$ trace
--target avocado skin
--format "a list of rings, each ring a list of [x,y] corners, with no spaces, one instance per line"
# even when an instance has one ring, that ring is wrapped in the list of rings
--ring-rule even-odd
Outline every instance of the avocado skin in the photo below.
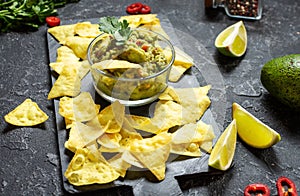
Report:
[[[300,54],[291,54],[281,57],[275,58],[267,62],[263,67],[261,71],[261,76],[260,78],[263,85],[269,92],[273,96],[279,100],[279,101],[293,109],[300,110]]]

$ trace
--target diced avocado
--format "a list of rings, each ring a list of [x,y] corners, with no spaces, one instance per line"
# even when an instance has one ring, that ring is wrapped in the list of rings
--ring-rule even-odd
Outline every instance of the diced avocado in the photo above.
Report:
[[[275,58],[267,62],[263,67],[261,71],[261,81],[263,85],[269,92],[272,95],[280,101],[288,106],[297,110],[300,110],[300,54],[292,54],[276,58]]]
[[[118,56],[123,60],[126,60],[133,63],[141,63],[146,61],[147,59],[147,57],[144,50],[140,48],[136,48],[130,47],[128,49]]]

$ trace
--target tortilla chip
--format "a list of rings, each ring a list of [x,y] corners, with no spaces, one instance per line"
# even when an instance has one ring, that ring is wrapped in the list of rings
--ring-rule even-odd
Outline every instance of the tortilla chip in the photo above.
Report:
[[[59,74],[61,73],[63,68],[65,64],[68,64],[73,66],[77,68],[75,69],[78,69],[78,74],[80,79],[83,79],[89,71],[90,70],[90,66],[87,60],[83,60],[85,61],[77,61],[71,62],[67,61],[57,62],[50,63],[49,65],[55,72]]]
[[[115,155],[115,156],[108,160],[109,164],[119,173],[121,177],[125,177],[127,169],[131,167],[131,164],[127,163],[122,157],[122,153],[119,153]]]
[[[73,108],[75,120],[81,122],[89,121],[96,117],[99,111],[99,106],[96,105],[90,93],[88,92],[81,92],[77,97],[73,98]]]
[[[80,59],[86,60],[87,56],[87,50],[89,45],[93,39],[94,38],[88,38],[76,36],[72,36],[74,37],[67,37],[65,43],[65,45],[69,47],[73,50],[77,57],[82,58]]]
[[[197,143],[191,142],[193,143],[188,143],[176,144],[172,143],[171,150],[170,152],[174,154],[183,155],[185,156],[200,157],[202,154],[199,147],[199,144]]]
[[[102,33],[101,32],[99,29],[99,25],[97,24],[92,24],[89,22],[83,22],[75,24],[74,31],[75,35],[77,35],[81,37],[94,38]]]
[[[209,153],[211,153],[212,149],[213,143],[212,141],[205,141],[200,143],[200,148],[206,152]]]
[[[193,123],[194,123],[199,120],[204,113],[210,105],[211,102],[208,96],[207,97],[208,92],[211,87],[212,86],[208,85],[203,87],[187,88],[176,88],[174,89],[179,98],[178,102],[182,107],[183,108],[182,112],[183,120],[182,124]]]
[[[75,32],[74,31],[75,24],[71,24],[73,25],[62,25],[53,27],[48,29],[48,33],[49,33],[57,39],[60,44],[64,45],[67,37],[74,36]]]
[[[200,121],[197,122],[197,126],[196,128],[197,132],[201,134],[203,136],[201,141],[212,141],[215,137],[214,131],[212,125],[207,124],[200,120]]]
[[[170,39],[170,37],[169,36],[161,26],[159,21],[157,22],[158,21],[154,21],[154,22],[143,25],[137,28],[142,29],[144,29],[156,32],[160,34],[167,39],[171,40]]]
[[[152,123],[159,128],[160,131],[168,130],[170,128],[182,124],[183,113],[182,106],[172,101],[163,101],[161,100],[156,103],[153,119],[152,117],[151,119]]]
[[[135,28],[139,27],[139,26],[151,23],[154,24],[159,24],[160,22],[158,17],[157,19],[157,14],[139,14],[137,15],[131,15],[121,16],[119,20],[119,21],[123,21],[124,19],[128,22],[130,27]]]
[[[175,65],[173,64],[171,68],[169,78],[168,80],[171,82],[175,82],[179,81],[179,80],[183,75],[187,69],[187,68],[184,67],[179,65]]]
[[[60,99],[59,108],[59,114],[68,119],[73,121],[84,122],[89,121],[96,117],[99,111],[100,107],[100,106],[95,104],[93,99],[90,94],[91,93],[85,92],[81,92],[77,97],[73,98],[67,97],[63,97]]]
[[[86,146],[94,142],[100,137],[104,134],[104,132],[101,128],[87,125],[80,122],[76,122],[78,130],[79,133],[83,141],[84,146]]]
[[[70,150],[71,151],[75,153],[77,149],[82,148],[85,146],[85,143],[83,139],[82,139],[78,129],[78,127],[76,123],[71,127],[69,134],[69,136],[68,140],[64,143],[65,148]]]
[[[145,166],[134,156],[128,151],[130,150],[124,150],[126,151],[122,152],[122,159],[129,164],[130,164],[136,167],[141,168],[146,168],[146,166]]]
[[[57,50],[57,57],[56,62],[68,62],[68,63],[73,62],[77,62],[81,59],[80,58],[76,56],[76,55],[72,49],[66,46],[60,46]]]
[[[175,92],[175,88],[171,86],[168,86],[164,92],[159,95],[158,99],[166,101],[173,101],[179,103],[180,103],[180,99],[176,91]]]
[[[104,131],[107,133],[116,133],[120,132],[123,122],[125,114],[125,106],[121,104],[120,103],[119,101],[115,101],[115,102],[105,108],[99,113],[98,117],[100,124],[104,127],[106,127],[108,125],[107,129]]]
[[[152,118],[142,116],[132,115],[126,115],[126,118],[131,127],[133,127],[133,128],[147,132],[156,134],[157,133],[160,131],[159,127],[158,127],[155,125],[153,123],[151,119]]]
[[[102,70],[106,70],[123,69],[137,69],[142,68],[140,64],[137,64],[129,62],[125,60],[106,60],[99,62],[92,65],[92,68],[94,68]]]
[[[80,92],[81,83],[81,79],[79,78],[78,71],[76,68],[70,65],[66,64],[63,68],[63,69],[57,80],[55,82],[50,91],[48,95],[48,99],[51,99],[64,96],[77,96]]]
[[[65,122],[66,129],[68,129],[72,128],[74,121],[70,119],[66,118],[64,118]]]
[[[174,47],[175,51],[175,59],[172,66],[169,78],[169,81],[173,82],[177,82],[179,80],[186,70],[190,68],[194,63],[192,57],[191,57],[187,54],[177,47]],[[167,48],[163,51],[168,61],[170,61],[172,57],[171,49]]]
[[[40,124],[44,122],[48,119],[48,115],[42,111],[39,107],[36,102],[34,102],[30,99],[26,99],[25,101],[15,108],[15,109],[4,116],[5,121],[13,125],[20,126],[32,126]]]
[[[165,170],[166,166],[165,164],[169,156],[170,151],[171,147],[171,134],[164,132],[151,137],[153,138],[148,138],[141,140],[139,140],[133,143],[132,144],[130,148],[130,153],[135,157],[154,174],[158,180],[163,180],[165,177]]]
[[[104,133],[101,137],[97,139],[97,142],[106,148],[111,149],[117,149],[121,146],[120,145],[119,143],[122,137],[120,133]],[[116,151],[116,150],[113,150],[113,152],[116,152]],[[119,151],[118,149],[117,152],[120,152]]]
[[[104,162],[96,158],[95,157],[88,149],[84,148],[82,149],[78,149],[75,154],[70,163],[65,173],[64,174],[70,183],[76,186],[95,184],[95,183],[99,184],[103,184],[111,182],[115,180],[120,176],[118,172],[114,170],[112,166],[111,166],[106,162]]]
[[[188,123],[190,124],[186,124],[181,127],[173,133],[172,134],[172,143],[176,144],[180,144],[187,143],[203,141],[203,137],[205,137],[199,133],[196,128],[197,128],[197,125],[194,123]]]

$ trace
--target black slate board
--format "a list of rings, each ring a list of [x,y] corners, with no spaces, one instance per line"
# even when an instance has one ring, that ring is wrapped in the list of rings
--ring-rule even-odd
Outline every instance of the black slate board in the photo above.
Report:
[[[73,156],[73,153],[64,148],[64,144],[68,137],[63,118],[58,112],[59,104],[59,100],[55,98],[54,102],[57,128],[57,133],[60,157],[62,171],[63,185],[66,191],[70,193],[77,193],[105,189],[125,186],[129,186],[132,188],[135,195],[179,195],[182,193],[178,184],[175,178],[186,177],[194,178],[196,174],[203,172],[207,175],[211,171],[207,164],[209,155],[204,153],[202,157],[196,158],[170,155],[166,170],[166,176],[164,180],[160,182],[155,181],[155,177],[148,171],[129,170],[124,179],[119,179],[111,183],[100,185],[91,185],[78,187],[71,185],[63,175],[67,168],[69,163]],[[181,32],[176,32],[169,20],[164,16],[159,16],[162,26],[169,36],[170,36],[172,44],[184,50],[193,57],[195,64],[191,69],[186,72],[179,82],[175,83],[170,83],[171,86],[178,87],[194,87],[206,85],[207,83],[211,84],[213,81],[206,81],[207,79],[206,75],[203,75],[201,71],[201,66],[196,66],[199,64],[204,63],[198,61],[196,56],[191,55],[185,48],[180,41],[188,39],[195,45],[195,41],[187,35]],[[82,81],[81,91],[86,91],[90,92],[96,103],[100,104],[102,108],[109,104],[110,104],[99,96],[93,88],[91,76],[89,73]],[[220,134],[219,128],[215,120],[215,116],[211,110],[214,103],[205,113],[201,119],[204,122],[213,126],[216,137],[217,138]],[[60,45],[54,37],[47,33],[49,56],[50,62],[56,62],[56,50]],[[141,115],[148,115],[154,103],[143,106],[128,108],[126,109],[131,113]],[[73,24],[78,22],[89,21],[93,23],[97,23],[99,19],[88,19],[83,20],[76,20],[68,21],[61,24]],[[214,96],[215,100],[223,97],[223,93]],[[51,74],[53,85],[56,79],[55,74]],[[206,69],[204,70],[214,72],[209,74],[215,74],[215,70]],[[196,47],[195,49],[191,49],[191,53],[197,51]],[[219,104],[219,110],[226,105],[220,106]],[[188,48],[192,46],[186,43]],[[177,37],[179,33],[180,38]],[[218,83],[216,86],[220,86]],[[214,91],[213,87],[211,91]]]

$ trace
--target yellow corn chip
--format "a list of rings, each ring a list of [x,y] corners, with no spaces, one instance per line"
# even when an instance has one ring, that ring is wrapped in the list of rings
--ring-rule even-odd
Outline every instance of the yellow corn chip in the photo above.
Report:
[[[167,34],[161,26],[160,23],[154,22],[153,23],[149,23],[141,26],[137,28],[142,29],[144,29],[156,32],[160,34],[166,38],[166,39],[170,39],[169,35]]]
[[[192,57],[191,57],[187,54],[177,47],[174,47],[176,55],[175,54],[175,59],[172,66],[169,78],[169,81],[173,82],[177,82],[181,77],[185,71],[191,67],[194,63]],[[168,61],[170,61],[172,57],[172,53],[170,49],[171,48],[167,48],[163,51]]]
[[[133,63],[123,60],[105,60],[100,62],[99,62],[92,65],[92,68],[101,69],[99,70],[116,69],[137,69],[142,68],[140,64],[137,64]]]
[[[200,148],[206,151],[206,152],[210,152],[212,147],[212,141],[214,137],[214,134],[212,126],[207,124],[200,120],[196,123],[192,123],[184,125],[173,133],[172,134],[172,146],[171,153],[183,155],[188,156],[195,156],[193,157],[201,156],[201,153]]]
[[[173,101],[179,103],[180,103],[180,99],[179,96],[175,90],[174,87],[170,86],[168,86],[165,91],[161,94],[160,94],[158,98],[161,100],[168,101]]]
[[[133,15],[121,16],[119,20],[122,21],[125,19],[129,24],[130,27],[135,28],[139,27],[139,26],[151,23],[155,24],[159,24],[160,22],[158,18],[157,19],[157,14],[140,14],[136,15]]]
[[[201,134],[203,136],[201,142],[206,141],[212,141],[215,137],[215,136],[212,125],[207,124],[200,120],[200,121],[197,122],[197,126],[196,128],[197,132]]]
[[[174,154],[183,155],[185,156],[200,157],[202,153],[201,152],[199,146],[199,144],[197,143],[191,142],[193,143],[188,143],[176,144],[172,143],[171,150],[170,152]]]
[[[119,143],[122,138],[121,134],[119,133],[104,133],[101,137],[97,139],[98,140],[96,141],[104,147],[110,149],[116,149],[120,147],[120,144]],[[115,153],[115,150],[114,151]]]
[[[124,150],[126,151],[122,152],[122,159],[129,164],[130,164],[136,167],[141,168],[146,168],[146,166],[145,166],[135,157],[131,154],[129,150]]]
[[[75,119],[75,120],[80,122],[89,121],[96,117],[99,111],[99,106],[95,105],[94,101],[89,92],[81,92],[77,97],[73,98],[73,108]]]
[[[68,129],[72,128],[74,121],[70,119],[66,118],[64,118],[65,122],[66,129]]]
[[[85,146],[84,140],[81,137],[78,128],[77,124],[75,122],[71,128],[69,134],[69,136],[68,140],[64,143],[65,148],[70,150],[71,151],[75,153],[77,149],[82,148]]]
[[[80,122],[76,122],[78,130],[79,133],[84,143],[84,146],[86,146],[94,142],[100,137],[104,134],[104,132],[101,128],[87,125]]]
[[[51,99],[64,96],[76,96],[80,93],[81,81],[78,74],[78,70],[74,67],[69,65],[65,65],[61,73],[58,78],[55,82],[50,91],[48,95],[48,99]]]
[[[53,36],[58,40],[60,44],[64,45],[65,43],[66,38],[72,36],[74,36],[74,30],[75,24],[71,24],[73,25],[62,25],[53,27],[48,29],[48,33],[49,33]]]
[[[164,101],[160,100],[155,107],[154,115],[152,119],[151,120],[154,125],[160,128],[158,129],[162,131],[163,131],[175,126],[183,124],[182,123],[183,113],[182,106],[172,101]]]
[[[76,55],[72,49],[66,46],[60,46],[57,50],[57,57],[56,62],[68,62],[68,63],[73,62],[77,62],[81,59],[80,58],[76,56]]]
[[[76,36],[72,36],[74,37],[67,37],[65,43],[65,45],[69,47],[73,50],[77,57],[82,58],[80,59],[86,60],[87,56],[87,50],[89,45],[93,39],[94,38],[88,38]]]
[[[208,92],[211,87],[212,86],[208,85],[203,87],[189,88],[174,88],[175,91],[179,98],[178,102],[182,107],[182,113],[183,119],[182,124],[193,123],[194,123],[200,119],[209,106],[211,102],[208,96],[207,95]]]
[[[130,147],[130,153],[135,157],[146,167],[155,175],[158,180],[163,180],[165,177],[165,169],[166,165],[165,164],[169,156],[171,147],[171,134],[164,132],[151,137],[153,138],[148,138],[141,140],[135,141]]]
[[[172,143],[176,144],[180,144],[187,143],[203,141],[203,137],[205,137],[199,133],[196,128],[198,128],[197,127],[196,123],[188,123],[190,124],[186,124],[181,127],[173,133],[172,134]]]
[[[99,29],[99,25],[97,24],[92,24],[89,22],[83,22],[75,24],[74,31],[75,34],[81,37],[95,38],[97,36],[101,33]]]
[[[127,169],[132,166],[130,165],[132,164],[130,164],[123,160],[122,155],[122,153],[119,153],[115,155],[115,156],[108,160],[109,164],[119,173],[121,177],[125,177]]]
[[[77,68],[78,70],[78,74],[80,79],[84,78],[87,73],[89,72],[90,68],[90,66],[87,60],[83,60],[85,61],[76,61],[72,62],[68,61],[56,62],[50,63],[49,65],[55,72],[59,74],[61,73],[63,68],[65,64],[69,64]]]
[[[76,119],[74,119],[73,102],[73,98],[67,97],[65,96],[60,98],[59,107],[59,114],[69,120],[73,121]]]
[[[120,103],[119,101],[115,101],[115,102],[105,108],[99,113],[98,117],[100,124],[104,127],[108,126],[106,127],[108,128],[104,131],[107,133],[118,133],[121,129],[123,122],[125,114],[125,106],[121,104]],[[106,125],[108,124],[109,126]]]
[[[77,150],[68,167],[64,174],[65,176],[71,184],[78,186],[83,185],[88,185],[97,183],[98,184],[102,184],[111,182],[115,180],[120,176],[118,172],[111,166],[106,162],[104,162],[96,158],[88,149],[84,148],[85,149],[79,149]]]
[[[32,126],[40,124],[46,121],[48,118],[47,114],[42,111],[37,104],[30,99],[26,99],[25,101],[15,108],[15,109],[4,116],[5,121],[13,125],[20,126]]]
[[[212,149],[212,143],[213,145],[212,141],[204,141],[200,143],[200,148],[208,153],[211,153]]]
[[[81,92],[77,97],[73,98],[67,97],[63,97],[60,99],[59,108],[59,113],[64,117],[70,120],[81,122],[84,122],[89,121],[96,117],[99,111],[100,107],[100,106],[95,104],[94,101],[89,92]]]
[[[145,131],[151,133],[155,133],[155,134],[159,132],[160,130],[157,126],[153,124],[150,118],[148,117],[133,115],[126,115],[126,119],[130,125],[132,127],[139,130]]]
[[[184,67],[180,65],[175,65],[173,64],[171,68],[169,78],[168,80],[171,82],[175,82],[179,81],[179,80],[183,75],[187,69],[187,68]]]

